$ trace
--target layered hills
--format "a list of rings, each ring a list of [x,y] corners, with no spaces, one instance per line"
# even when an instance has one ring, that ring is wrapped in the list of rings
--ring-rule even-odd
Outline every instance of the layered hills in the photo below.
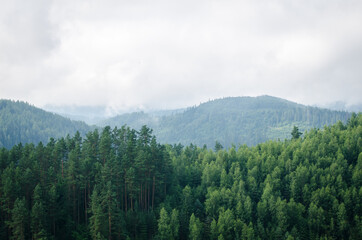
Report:
[[[162,143],[176,144],[180,143],[184,145],[195,144],[199,146],[206,145],[211,148],[218,142],[225,147],[229,147],[233,144],[238,145],[244,144],[252,146],[265,141],[289,138],[293,127],[297,126],[301,132],[314,128],[322,128],[326,125],[330,125],[342,120],[345,124],[352,114],[344,111],[336,111],[303,105],[271,96],[261,96],[259,97],[231,97],[213,100],[187,109],[151,112],[136,112],[123,114],[98,122],[97,127],[103,127],[108,125],[112,127],[121,127],[125,125],[135,129],[140,129],[144,124],[152,129],[158,140]],[[46,144],[51,137],[55,138],[64,137],[68,134],[72,135],[78,130],[82,135],[95,128],[80,121],[73,121],[66,117],[45,111],[24,102],[7,100],[0,100],[0,147],[9,148],[18,143],[37,143],[41,141]]]
[[[303,105],[275,97],[267,96],[262,96],[258,97],[231,97],[210,101],[187,109],[183,111],[164,115],[141,112],[129,113],[116,116],[108,119],[98,124],[100,126],[110,125],[111,127],[126,125],[136,129],[140,129],[142,125],[147,125],[154,130],[154,134],[161,143],[168,143],[172,144],[180,143],[187,146],[191,143],[201,146],[205,144],[209,147],[213,147],[216,141],[220,143],[225,147],[229,147],[233,144],[246,144],[251,146],[269,140],[273,140],[289,138],[294,125],[297,126],[301,132],[314,128],[322,128],[326,125],[331,125],[338,121],[346,122],[351,114],[344,111],[336,111]]]

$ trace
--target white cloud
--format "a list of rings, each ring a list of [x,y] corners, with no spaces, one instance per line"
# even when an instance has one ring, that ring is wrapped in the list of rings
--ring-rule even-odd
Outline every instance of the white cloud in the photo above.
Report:
[[[269,94],[308,104],[324,103],[340,100],[356,103],[362,102],[361,91],[362,14],[362,2],[353,0],[313,1],[181,1],[176,3],[168,1],[40,1],[30,2],[17,0],[3,3],[0,20],[0,58],[0,97],[26,100],[37,105],[54,104],[109,105],[110,109],[145,108],[169,108],[189,106],[218,97],[231,96]]]

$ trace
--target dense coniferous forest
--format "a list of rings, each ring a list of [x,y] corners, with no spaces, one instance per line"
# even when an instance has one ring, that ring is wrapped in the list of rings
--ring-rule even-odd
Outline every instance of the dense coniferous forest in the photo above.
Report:
[[[302,133],[303,132],[312,128],[321,128],[325,125],[330,125],[335,123],[340,120],[345,124],[351,113],[340,111],[335,111],[314,107],[306,106],[275,97],[267,96],[261,96],[259,97],[231,97],[210,101],[174,114],[169,114],[162,116],[144,112],[128,113],[111,118],[100,123],[101,126],[121,126],[125,124],[133,128],[138,129],[145,125],[150,126],[161,143],[175,144],[180,143],[184,145],[188,145],[192,143],[202,147],[204,143],[209,147],[213,147],[216,140],[224,146],[228,148],[237,143],[246,144],[250,146],[270,140],[284,139],[288,137],[294,125],[298,125]]]
[[[84,138],[78,131],[74,136],[50,140],[47,144],[18,144],[10,149],[0,148],[0,239],[237,239],[362,239],[362,114],[353,114],[347,123],[338,122],[322,129],[312,129],[303,136],[297,127],[293,128],[288,141],[269,141],[250,147],[243,145],[225,150],[221,143],[216,143],[214,149],[202,148],[192,144],[187,146],[159,144],[149,128],[144,126],[138,131],[126,127],[97,129],[87,133]]]
[[[19,143],[37,143],[41,141],[44,143],[49,141],[50,137],[57,138],[64,137],[68,134],[74,135],[78,131],[83,135],[93,129],[83,122],[76,121],[72,121],[59,115],[47,112],[43,110],[30,105],[24,102],[7,100],[0,100],[0,147],[10,148]]]

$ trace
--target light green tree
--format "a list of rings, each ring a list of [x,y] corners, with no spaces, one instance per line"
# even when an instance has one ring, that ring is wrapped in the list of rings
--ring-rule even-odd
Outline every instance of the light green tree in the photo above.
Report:
[[[234,239],[234,229],[235,221],[234,216],[231,210],[229,209],[228,208],[225,212],[223,208],[222,207],[219,216],[218,222],[217,224],[219,233],[223,236],[224,239]]]
[[[210,226],[210,239],[213,239],[214,240],[218,238],[218,232],[217,221],[214,219],[213,219]]]
[[[164,207],[160,211],[160,217],[158,221],[158,239],[163,240],[167,240],[172,239],[172,229],[170,223],[170,219],[168,214]]]
[[[193,214],[192,214],[190,218],[189,225],[189,239],[196,240],[201,239],[202,228],[202,224],[198,218]]]

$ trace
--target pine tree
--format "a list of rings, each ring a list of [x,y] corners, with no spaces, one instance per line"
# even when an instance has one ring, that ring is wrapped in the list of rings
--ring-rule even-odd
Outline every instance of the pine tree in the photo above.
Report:
[[[219,233],[218,229],[217,222],[214,218],[211,223],[210,230],[210,239],[214,240],[218,238]]]
[[[193,214],[192,214],[190,218],[189,229],[189,239],[196,240],[201,239],[202,228],[202,224],[198,218]]]
[[[103,239],[107,239],[105,237],[105,233],[107,230],[105,226],[105,224],[107,221],[105,213],[103,212],[102,205],[101,197],[97,185],[96,185],[91,196],[90,211],[92,215],[90,218],[90,233],[92,237],[93,240]]]
[[[299,128],[295,126],[294,125],[292,132],[291,131],[292,139],[298,139],[302,134],[299,130]]]
[[[223,238],[226,239],[234,239],[234,228],[235,222],[233,214],[231,210],[229,209],[228,208],[225,212],[223,208],[221,208],[217,225],[218,229],[218,231]]]
[[[32,238],[35,239],[45,239],[48,237],[46,216],[46,208],[43,201],[42,196],[42,190],[39,184],[35,187],[34,192],[33,199],[34,203],[31,210],[31,224]]]
[[[179,233],[179,229],[180,225],[179,220],[179,213],[177,209],[173,209],[171,215],[170,220],[170,224],[172,235],[172,239],[178,239]]]
[[[160,211],[160,217],[158,221],[158,238],[161,240],[168,240],[173,239],[172,233],[172,229],[170,223],[170,219],[168,214],[164,207]]]
[[[12,209],[11,214],[12,214],[11,221],[8,222],[9,227],[12,229],[12,234],[14,239],[16,239],[23,240],[28,238],[27,233],[28,229],[29,217],[28,209],[26,207],[26,203],[25,198],[21,199],[17,198],[14,204],[14,208]]]

